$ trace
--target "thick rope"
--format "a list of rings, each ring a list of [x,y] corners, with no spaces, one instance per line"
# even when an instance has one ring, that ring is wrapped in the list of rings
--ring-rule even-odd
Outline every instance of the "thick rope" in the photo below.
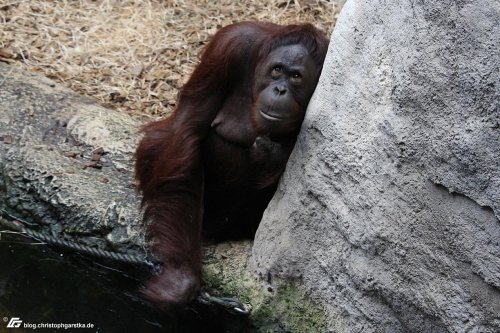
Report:
[[[25,234],[30,237],[42,242],[65,249],[71,250],[90,255],[95,257],[112,259],[118,261],[138,265],[156,266],[156,265],[144,256],[139,256],[114,252],[102,250],[88,246],[83,245],[73,242],[64,240],[42,233],[26,228],[25,228],[23,224],[17,221],[10,221],[0,216],[0,225],[1,225],[11,230]]]
[[[32,238],[45,243],[65,249],[70,250],[100,258],[105,258],[136,265],[146,265],[155,271],[159,271],[159,263],[148,260],[145,256],[138,256],[102,250],[72,242],[64,240],[26,228],[21,222],[8,220],[0,216],[0,225],[10,230],[22,233]],[[204,304],[218,305],[223,307],[227,310],[240,315],[248,316],[251,311],[251,305],[247,303],[242,303],[236,299],[232,298],[219,298],[211,296],[207,293],[203,293],[198,297],[198,301]]]
[[[221,306],[227,310],[240,315],[248,316],[252,310],[252,306],[248,303],[241,303],[238,299],[234,298],[224,297],[216,297],[212,296],[207,293],[201,293],[201,295],[197,298],[200,303],[212,305],[217,305]]]

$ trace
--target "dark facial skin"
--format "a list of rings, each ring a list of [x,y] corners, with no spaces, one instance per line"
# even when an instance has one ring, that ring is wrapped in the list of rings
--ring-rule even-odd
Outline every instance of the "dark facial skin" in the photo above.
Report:
[[[303,45],[289,45],[280,47],[271,52],[262,64],[257,68],[255,90],[258,95],[253,110],[253,118],[258,128],[271,137],[286,135],[296,132],[300,127],[309,101],[316,85],[318,73],[316,66]]]

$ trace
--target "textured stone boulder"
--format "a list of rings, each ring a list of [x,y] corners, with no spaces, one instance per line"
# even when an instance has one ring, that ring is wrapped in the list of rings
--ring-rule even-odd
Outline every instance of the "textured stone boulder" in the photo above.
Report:
[[[56,84],[50,80],[0,63],[0,208],[39,226],[43,232],[89,245],[144,254],[139,198],[133,184],[133,156],[138,138],[138,122],[123,114],[99,106],[94,102]]]
[[[406,0],[398,2],[349,0],[345,5],[335,28],[321,79],[310,106],[298,141],[276,194],[265,213],[255,239],[253,259],[260,276],[272,286],[282,282],[298,281],[310,297],[326,310],[330,329],[335,332],[499,332],[500,328],[500,167],[499,53],[500,17],[498,2],[492,0],[416,2]]]

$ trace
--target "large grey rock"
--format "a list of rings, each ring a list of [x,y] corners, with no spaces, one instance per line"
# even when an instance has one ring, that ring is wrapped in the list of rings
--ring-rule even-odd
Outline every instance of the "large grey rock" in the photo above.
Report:
[[[133,185],[133,156],[139,136],[138,131],[139,122],[119,112],[101,107],[91,100],[83,97],[45,78],[18,69],[0,62],[0,144],[0,208],[39,225],[44,232],[94,246],[144,254],[144,241],[138,193]],[[99,162],[92,162],[92,155],[97,149],[103,152]]]
[[[321,79],[308,111],[301,134],[276,194],[266,211],[256,236],[253,252],[254,262],[259,273],[269,283],[299,279],[311,298],[323,305],[329,315],[330,327],[334,332],[499,332],[500,327],[500,171],[499,51],[500,21],[499,3],[495,0],[414,2],[407,0],[395,2],[349,0],[344,7],[334,32]]]

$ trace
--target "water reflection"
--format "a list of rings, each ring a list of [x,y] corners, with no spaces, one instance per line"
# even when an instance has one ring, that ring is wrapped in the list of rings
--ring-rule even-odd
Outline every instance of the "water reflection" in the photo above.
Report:
[[[38,244],[24,236],[2,233],[0,243],[0,331],[19,332],[35,331],[21,328],[29,323],[67,323],[92,324],[93,328],[76,329],[50,328],[35,330],[43,332],[101,332],[105,333],[144,332],[238,332],[249,331],[248,326],[240,318],[198,305],[190,308],[187,312],[168,315],[159,311],[141,298],[137,290],[147,273],[137,268],[81,256],[73,253],[61,253],[45,245]],[[11,317],[18,317],[24,322],[20,329],[6,330],[8,322]]]

